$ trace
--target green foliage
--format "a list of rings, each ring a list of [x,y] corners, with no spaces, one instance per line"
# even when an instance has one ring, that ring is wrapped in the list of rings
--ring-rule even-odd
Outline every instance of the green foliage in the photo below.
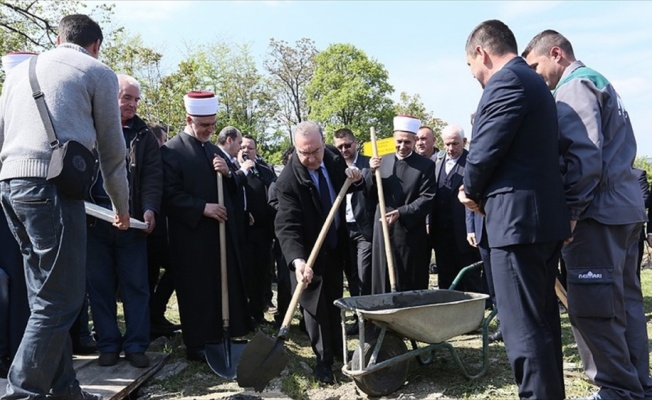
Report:
[[[634,163],[634,167],[637,168],[641,169],[646,171],[646,176],[648,181],[651,185],[652,187],[652,163],[649,158],[644,156],[640,156],[635,159]]]
[[[89,10],[85,10],[88,6],[83,2],[76,0],[44,1],[23,0],[0,0],[0,55],[15,51],[26,51],[39,53],[52,48],[56,46],[57,29],[59,21],[66,15],[77,13],[87,13],[102,26],[111,19],[113,6],[104,4],[98,5]],[[0,73],[0,90],[4,81],[4,73]],[[111,34],[111,30],[103,30],[105,37]]]
[[[311,118],[323,124],[328,139],[336,129],[346,126],[352,129],[361,141],[369,140],[369,127],[375,127],[378,138],[390,136],[393,116],[397,113],[413,114],[438,131],[444,123],[426,111],[419,95],[402,94],[400,102],[395,105],[389,97],[393,91],[384,66],[350,44],[333,44],[320,54],[312,39],[302,38],[291,45],[285,41],[270,39],[268,56],[262,62],[265,74],[260,72],[249,45],[222,41],[188,44],[185,57],[172,72],[164,73],[161,69],[163,54],[146,45],[140,36],[131,34],[122,27],[113,25],[113,5],[102,4],[91,7],[79,0],[45,1],[23,0],[0,0],[0,55],[13,51],[28,51],[41,52],[55,47],[58,21],[64,16],[74,13],[87,13],[101,25],[105,37],[99,58],[117,72],[131,75],[141,83],[141,98],[138,114],[149,122],[164,122],[170,125],[172,135],[185,127],[185,112],[182,97],[190,90],[213,90],[219,98],[218,130],[227,125],[237,126],[244,134],[251,134],[259,142],[259,152],[269,163],[279,163],[283,151],[292,144],[291,131],[298,123]],[[4,77],[0,72],[0,88]]]
[[[166,102],[161,89],[162,80],[160,65],[162,54],[144,45],[140,35],[132,36],[120,28],[103,44],[100,59],[117,73],[130,75],[139,81],[141,90],[141,100],[138,107],[138,114],[147,121],[155,123],[161,121],[168,123],[163,106]]]
[[[307,88],[307,102],[310,109],[310,118],[324,125],[328,141],[335,130],[345,126],[353,130],[359,140],[364,141],[369,140],[369,127],[375,127],[379,137],[387,136],[391,131],[391,124],[394,112],[393,102],[389,97],[394,88],[388,83],[388,73],[382,64],[367,57],[365,53],[349,44],[333,44],[315,57],[316,66],[313,78]]]
[[[435,134],[435,146],[441,150],[443,147],[443,142],[441,136],[441,131],[447,124],[441,119],[434,117],[433,113],[426,111],[425,105],[423,103],[419,94],[411,96],[404,92],[400,92],[399,102],[395,104],[395,115],[403,114],[410,115],[419,118],[424,126],[432,128]]]

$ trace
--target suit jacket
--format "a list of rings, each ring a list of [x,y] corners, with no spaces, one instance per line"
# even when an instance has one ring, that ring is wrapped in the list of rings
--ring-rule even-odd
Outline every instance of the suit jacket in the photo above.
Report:
[[[452,228],[458,251],[475,251],[475,249],[469,245],[466,239],[466,209],[457,196],[459,188],[463,183],[466,160],[468,151],[464,149],[455,166],[450,172],[447,178],[450,182],[451,191],[451,195],[448,201],[450,206],[452,221]],[[436,238],[435,234],[442,224],[438,221],[437,204],[437,195],[436,193],[431,215],[429,219],[430,227],[429,231],[433,245],[434,245]],[[442,152],[438,156],[435,163],[435,176],[439,182],[445,163],[446,153]]]
[[[553,97],[542,79],[519,57],[515,57],[489,79],[477,108],[473,130],[473,137],[466,163],[464,183],[466,196],[482,204],[486,213],[486,229],[488,242],[491,247],[562,240],[570,236],[569,212],[566,204],[559,165],[557,112]]]
[[[276,191],[278,203],[278,210],[275,220],[275,232],[280,244],[285,259],[291,264],[295,259],[300,258],[307,261],[321,229],[330,210],[323,210],[321,204],[318,191],[307,170],[301,163],[298,157],[292,157],[276,182]],[[345,173],[346,163],[337,150],[333,150],[332,146],[327,146],[323,161],[336,195],[347,179]],[[347,233],[345,214],[345,206],[343,202],[338,211],[337,247],[338,251],[346,249]],[[341,274],[341,266],[328,265],[328,260],[323,256],[326,250],[323,245],[313,267],[315,275],[322,275],[331,268],[338,268]],[[292,271],[295,266],[289,265]]]
[[[358,228],[365,240],[371,242],[373,236],[374,214],[376,206],[376,202],[372,199],[368,197],[361,191],[358,191],[351,194],[351,204],[356,222]],[[364,173],[365,170],[369,170],[369,163],[370,157],[359,154],[355,163],[356,167]]]

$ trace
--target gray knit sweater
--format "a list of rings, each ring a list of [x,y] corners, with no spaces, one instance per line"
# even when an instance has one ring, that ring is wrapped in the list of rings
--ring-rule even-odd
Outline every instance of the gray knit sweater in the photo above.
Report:
[[[125,164],[126,148],[122,132],[118,100],[118,88],[117,77],[111,69],[88,54],[86,50],[74,44],[66,43],[38,56],[36,72],[51,118],[58,139],[62,142],[70,140],[78,141],[90,149],[97,146],[105,188],[113,202],[116,212],[123,213],[128,212],[128,189]],[[47,134],[33,98],[29,78],[29,62],[24,62],[10,71],[6,79],[0,99],[0,180],[30,177],[46,177],[51,153]]]

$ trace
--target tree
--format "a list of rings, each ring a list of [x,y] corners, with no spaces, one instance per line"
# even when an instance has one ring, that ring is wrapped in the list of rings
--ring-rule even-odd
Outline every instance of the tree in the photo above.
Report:
[[[182,97],[191,90],[205,89],[201,85],[201,79],[199,73],[199,63],[193,59],[179,62],[178,69],[174,72],[161,78],[158,94],[159,118],[170,125],[173,135],[185,126],[185,109]]]
[[[263,64],[271,77],[271,85],[276,88],[278,95],[279,110],[277,117],[279,124],[287,128],[291,139],[291,127],[305,120],[310,110],[307,105],[305,89],[314,75],[315,57],[318,53],[313,40],[306,38],[297,41],[294,48],[290,46],[283,40],[278,41],[272,38],[269,45],[270,49],[269,58],[265,60]]]
[[[102,25],[109,21],[113,13],[113,5],[100,4],[92,8],[90,13],[86,12],[87,4],[76,0],[64,0],[55,2],[28,0],[0,0],[0,55],[15,51],[22,51],[41,52],[53,48],[56,44],[57,30],[60,19],[69,14],[82,13],[87,13],[97,20]],[[110,35],[110,31],[104,32],[105,36]],[[1,80],[4,81],[4,74]]]
[[[143,119],[152,122],[166,121],[163,104],[169,99],[162,98],[161,85],[162,78],[160,70],[160,63],[163,56],[156,51],[145,46],[140,35],[131,36],[122,29],[113,34],[111,38],[104,43],[100,55],[101,60],[115,71],[132,76],[139,81],[141,89],[141,99],[138,112]]]
[[[391,132],[391,123],[394,112],[393,102],[389,97],[394,88],[388,83],[388,73],[382,64],[368,58],[364,52],[349,44],[333,44],[315,57],[316,66],[313,78],[307,88],[307,103],[310,109],[310,118],[324,124],[328,135],[332,134],[335,130],[345,126],[353,130],[361,141],[369,140],[369,127],[375,127],[379,137],[388,136]]]
[[[411,115],[421,120],[422,125],[431,127],[433,129],[435,136],[435,146],[441,150],[443,147],[443,142],[441,136],[441,131],[447,124],[439,118],[434,117],[432,112],[427,112],[425,106],[423,103],[419,94],[417,94],[410,96],[405,92],[401,92],[399,96],[399,101],[394,107],[396,115],[402,114]]]

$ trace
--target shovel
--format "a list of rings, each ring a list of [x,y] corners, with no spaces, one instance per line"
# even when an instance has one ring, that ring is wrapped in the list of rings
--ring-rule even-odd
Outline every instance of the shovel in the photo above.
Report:
[[[299,301],[301,295],[306,285],[302,282],[298,282],[280,328],[277,338],[273,338],[260,332],[255,335],[246,346],[242,354],[237,367],[237,382],[240,387],[252,387],[257,391],[262,391],[271,379],[279,375],[288,364],[289,359],[282,342],[287,338],[292,317]],[[351,179],[346,179],[331,208],[305,266],[312,268],[336,213],[351,183]]]
[[[205,347],[205,353],[207,362],[210,367],[216,374],[225,379],[236,379],[236,366],[246,345],[246,341],[233,341],[230,339],[229,324],[229,308],[227,264],[226,233],[225,222],[219,222],[220,248],[221,284],[223,329],[223,341],[216,343],[207,343]],[[217,175],[218,197],[218,204],[224,205],[223,179],[222,174],[218,172]]]
[[[386,218],[386,209],[383,186],[382,183],[382,176],[379,167],[375,172],[377,190],[378,192],[379,208],[381,219],[381,223],[383,235],[385,251],[388,267],[388,272],[390,283],[391,293],[397,292],[394,262],[389,234],[389,227]],[[372,126],[370,129],[370,137],[372,145],[373,156],[378,158],[378,154],[376,140],[375,130]]]

